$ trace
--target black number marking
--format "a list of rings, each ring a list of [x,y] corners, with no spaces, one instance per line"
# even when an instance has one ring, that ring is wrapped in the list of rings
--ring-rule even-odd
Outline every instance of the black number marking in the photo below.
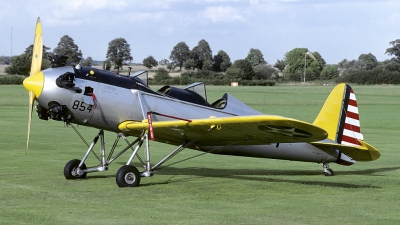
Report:
[[[89,105],[87,108],[87,109],[89,112],[90,113],[92,109],[92,105]]]
[[[92,111],[93,107],[93,105],[87,104],[83,102],[81,102],[77,100],[76,100],[73,102],[72,109],[76,110],[79,109],[79,111],[83,111],[82,112],[86,110],[90,113]],[[87,107],[84,105],[88,105]]]
[[[73,104],[72,109],[78,109],[78,107],[80,103],[80,101],[76,100],[75,100]]]
[[[84,104],[84,102],[81,102],[79,109],[81,111],[85,111],[86,107],[82,104]]]

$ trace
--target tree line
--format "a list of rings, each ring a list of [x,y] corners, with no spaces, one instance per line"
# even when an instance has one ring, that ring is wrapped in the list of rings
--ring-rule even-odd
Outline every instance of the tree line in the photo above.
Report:
[[[337,64],[327,65],[322,56],[317,52],[311,52],[306,48],[296,48],[286,53],[282,59],[278,59],[274,65],[269,65],[260,50],[251,48],[245,58],[232,62],[228,54],[221,49],[214,56],[208,42],[202,38],[192,49],[183,41],[176,44],[171,51],[169,58],[158,61],[151,55],[142,60],[143,65],[150,69],[159,65],[165,66],[167,70],[160,68],[163,79],[168,79],[168,72],[185,69],[181,74],[183,80],[195,78],[214,80],[226,80],[225,84],[232,81],[265,85],[265,80],[300,82],[333,80],[339,82],[366,84],[384,83],[389,84],[400,84],[400,39],[390,42],[391,47],[387,48],[385,53],[393,57],[380,63],[372,53],[362,54],[355,60],[344,59]],[[42,69],[48,68],[60,61],[60,56],[64,57],[63,64],[68,65],[79,63],[85,66],[93,66],[93,60],[90,56],[82,61],[82,52],[71,37],[64,35],[56,47],[51,53],[49,47],[43,46],[43,58]],[[132,61],[130,46],[124,38],[117,38],[109,42],[105,60],[102,68],[110,70],[113,65],[117,72],[126,64]],[[5,69],[5,73],[12,74],[29,75],[33,44],[26,48],[24,53],[10,59],[6,57],[0,57],[0,63],[12,64]],[[159,78],[154,80],[161,82]]]
[[[93,66],[93,60],[90,56],[85,59],[82,58],[82,53],[78,46],[70,36],[64,35],[60,40],[56,48],[51,52],[49,47],[43,45],[43,57],[41,70],[56,66],[73,65],[80,63],[84,66]],[[110,69],[112,63],[117,71],[121,68],[125,62],[133,60],[130,52],[131,50],[129,45],[124,38],[117,38],[109,42],[108,49],[106,55],[107,60],[103,63],[105,69]],[[4,69],[6,73],[12,75],[29,75],[33,49],[33,45],[29,45],[26,49],[23,54],[12,57],[12,59],[8,59],[5,57],[0,57],[0,60],[3,59],[4,63],[10,65]]]
[[[208,83],[222,85],[229,84],[233,81],[237,81],[243,84],[256,85],[270,85],[276,82],[264,82],[267,80],[273,80],[279,78],[278,70],[267,64],[262,53],[259,49],[255,49],[251,48],[246,58],[232,62],[228,54],[224,50],[219,50],[214,56],[210,46],[206,40],[202,39],[191,50],[186,43],[182,41],[175,45],[171,51],[169,59],[164,59],[157,63],[153,56],[149,56],[143,60],[143,65],[150,69],[155,66],[160,65],[164,65],[169,71],[173,71],[178,68],[180,72],[184,68],[185,70],[179,79],[176,78],[171,80],[171,82],[176,83],[180,80],[180,84],[184,84],[195,79],[200,79]],[[160,83],[161,81],[156,75],[155,79],[156,83]],[[165,74],[165,70],[159,73]],[[163,75],[159,77],[168,78]]]

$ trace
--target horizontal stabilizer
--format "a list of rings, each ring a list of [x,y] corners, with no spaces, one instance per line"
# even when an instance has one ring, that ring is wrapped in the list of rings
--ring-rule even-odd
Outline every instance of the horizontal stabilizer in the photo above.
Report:
[[[328,147],[332,147],[345,154],[357,161],[372,161],[377,159],[381,156],[377,149],[365,142],[361,140],[357,140],[361,144],[360,146],[356,145],[352,146],[334,143],[318,142],[312,142],[311,144],[319,148]]]

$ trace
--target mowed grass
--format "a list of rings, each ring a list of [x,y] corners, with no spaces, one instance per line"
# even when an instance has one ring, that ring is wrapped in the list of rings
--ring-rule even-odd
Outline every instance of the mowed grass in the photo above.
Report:
[[[400,86],[354,86],[361,118],[361,130],[366,141],[380,150],[381,158],[374,162],[358,163],[349,167],[331,164],[336,176],[323,177],[321,164],[215,155],[209,154],[161,169],[152,178],[143,178],[139,188],[118,188],[115,182],[115,173],[131,156],[127,153],[110,166],[110,171],[89,174],[85,180],[64,180],[63,171],[65,163],[74,158],[82,158],[86,147],[71,128],[66,127],[60,122],[39,120],[34,112],[29,152],[25,152],[28,105],[28,94],[22,86],[0,86],[0,203],[0,224],[400,224],[400,146]],[[268,114],[275,114],[313,122],[333,86],[226,87],[208,86],[207,90],[209,101],[214,101],[227,92],[258,110]],[[168,153],[175,147],[151,142],[153,164]],[[92,128],[78,127],[89,143],[98,131]],[[170,163],[198,154],[198,151],[184,150]],[[116,134],[106,133],[106,144],[109,150]],[[91,157],[86,165],[95,166],[95,159]],[[140,166],[135,159],[135,166]],[[124,147],[121,141],[120,150]]]

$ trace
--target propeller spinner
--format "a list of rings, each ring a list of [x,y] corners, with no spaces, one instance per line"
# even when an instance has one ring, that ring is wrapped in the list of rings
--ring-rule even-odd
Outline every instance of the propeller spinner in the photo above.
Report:
[[[28,150],[30,134],[33,107],[34,101],[38,98],[42,91],[43,87],[44,80],[44,76],[41,72],[42,60],[43,49],[42,36],[42,29],[40,19],[40,17],[38,17],[35,30],[33,50],[31,68],[30,72],[30,76],[24,80],[23,84],[25,88],[29,93],[29,110],[28,123],[27,140],[26,151]]]

